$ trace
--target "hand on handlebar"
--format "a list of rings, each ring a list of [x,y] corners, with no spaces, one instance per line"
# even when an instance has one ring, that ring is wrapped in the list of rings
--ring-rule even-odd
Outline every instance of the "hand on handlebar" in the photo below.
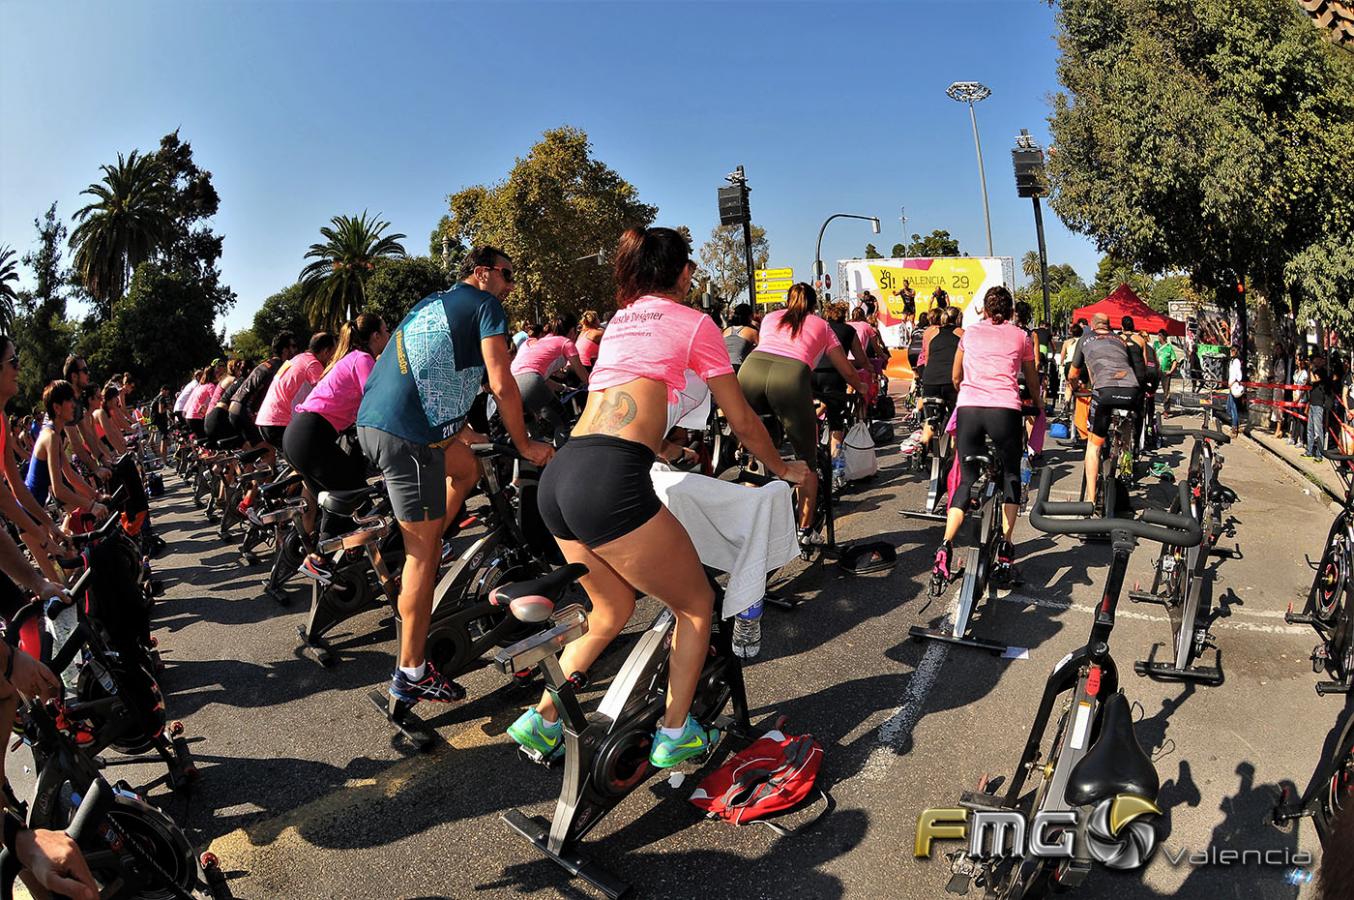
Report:
[[[10,651],[14,656],[13,671],[10,680],[11,686],[29,699],[40,699],[44,701],[58,699],[61,695],[61,683],[47,667],[17,647],[12,647]]]
[[[107,482],[111,479],[112,471],[106,466],[100,464],[96,470],[97,479],[101,482]]]
[[[791,460],[786,463],[785,469],[778,477],[792,484],[802,484],[811,472],[806,463],[800,460]]]
[[[107,518],[108,514],[108,508],[100,501],[95,501],[90,505],[89,512],[96,520],[103,520]]]
[[[96,884],[85,860],[74,840],[63,832],[42,829],[20,831],[14,851],[23,867],[31,871],[38,882],[51,892],[77,900],[98,900],[99,894]]]
[[[546,443],[534,440],[528,440],[526,448],[519,448],[520,455],[534,465],[540,467],[546,465],[555,453],[554,447]]]
[[[71,605],[73,600],[66,588],[58,583],[43,579],[35,593],[41,603],[53,598],[57,598],[67,605]]]

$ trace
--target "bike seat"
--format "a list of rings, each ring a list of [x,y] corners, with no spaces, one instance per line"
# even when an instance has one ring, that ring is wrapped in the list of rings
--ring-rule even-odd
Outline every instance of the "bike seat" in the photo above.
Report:
[[[976,464],[982,467],[986,467],[992,465],[992,458],[986,454],[974,454],[963,458],[963,463],[968,464]]]
[[[335,515],[344,516],[350,516],[363,506],[366,502],[380,496],[384,489],[383,484],[365,486],[361,488],[333,491],[321,491],[318,496],[318,503],[325,510]]]
[[[1337,462],[1347,462],[1354,461],[1354,455],[1349,455],[1331,452],[1329,451],[1323,451],[1322,454],[1324,459]]]
[[[514,617],[523,622],[536,623],[548,619],[568,588],[589,570],[585,565],[572,563],[539,577],[496,587],[490,592],[489,603],[500,607],[507,606]]]
[[[1111,412],[1114,417],[1123,418],[1127,418],[1133,415],[1133,410],[1121,407],[1116,407],[1111,409]]]
[[[263,458],[269,451],[269,447],[261,447],[243,452],[239,455],[238,460],[241,464],[247,465],[252,464]]]
[[[1154,799],[1159,789],[1159,778],[1150,758],[1139,744],[1133,729],[1130,707],[1124,693],[1118,692],[1105,701],[1099,737],[1086,755],[1071,771],[1066,798],[1072,806],[1092,806],[1113,795],[1123,793]]]
[[[287,474],[281,479],[260,486],[259,491],[263,497],[270,498],[278,494],[284,493],[302,482],[302,477],[294,471]]]
[[[216,440],[214,444],[215,449],[224,451],[233,450],[243,445],[243,436],[237,434]]]

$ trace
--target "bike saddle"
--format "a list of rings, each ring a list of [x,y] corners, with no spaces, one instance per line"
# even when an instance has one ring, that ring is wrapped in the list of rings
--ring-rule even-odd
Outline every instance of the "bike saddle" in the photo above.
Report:
[[[368,501],[380,496],[384,490],[383,484],[365,486],[360,488],[332,491],[321,491],[318,496],[318,503],[325,510],[335,515],[342,516],[350,516],[361,508]]]
[[[500,607],[507,606],[514,617],[524,622],[534,623],[545,621],[549,617],[567,589],[589,570],[585,565],[572,563],[539,577],[496,587],[490,592],[489,603]]]
[[[992,458],[986,454],[975,454],[964,457],[962,462],[966,464],[977,464],[981,467],[986,467],[992,465]]]
[[[1072,806],[1091,806],[1116,794],[1125,793],[1155,799],[1159,788],[1159,777],[1149,757],[1139,744],[1133,729],[1130,707],[1124,693],[1118,692],[1105,701],[1099,737],[1083,759],[1072,769],[1066,799]]]
[[[239,463],[246,465],[252,464],[263,458],[268,452],[269,448],[265,447],[260,447],[241,453],[238,458]]]
[[[243,436],[236,434],[216,440],[214,444],[214,449],[225,451],[234,450],[243,445]]]
[[[271,498],[276,495],[284,493],[302,482],[302,476],[294,471],[277,480],[258,487],[260,494],[266,498]]]

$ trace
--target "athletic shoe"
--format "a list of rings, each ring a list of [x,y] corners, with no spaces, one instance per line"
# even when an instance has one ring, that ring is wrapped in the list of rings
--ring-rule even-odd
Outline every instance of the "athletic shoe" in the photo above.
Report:
[[[951,557],[952,549],[947,543],[938,549],[935,556],[935,560],[933,568],[933,574],[946,581],[950,580],[952,576],[951,571]]]
[[[1010,565],[1013,561],[1015,553],[1015,549],[1009,540],[1003,539],[999,541],[997,551],[997,560],[999,565]]]
[[[323,564],[315,563],[311,556],[307,555],[297,569],[299,574],[313,579],[323,585],[327,586],[333,584],[333,572],[327,567],[327,563]]]
[[[1163,461],[1159,461],[1152,466],[1150,470],[1151,475],[1158,478],[1165,478],[1172,475],[1172,470],[1169,464]]]
[[[563,749],[563,730],[562,721],[547,723],[535,708],[530,708],[508,727],[507,734],[523,748],[536,753],[543,759],[548,759]]]
[[[704,754],[718,742],[721,733],[716,729],[703,727],[689,714],[682,733],[678,738],[670,738],[663,734],[661,727],[656,731],[649,757],[650,764],[658,768],[669,768],[694,757]]]
[[[397,668],[392,676],[389,692],[395,698],[410,704],[423,700],[444,703],[458,702],[465,699],[466,691],[462,686],[437,672],[432,663],[428,662],[422,679],[414,681]]]

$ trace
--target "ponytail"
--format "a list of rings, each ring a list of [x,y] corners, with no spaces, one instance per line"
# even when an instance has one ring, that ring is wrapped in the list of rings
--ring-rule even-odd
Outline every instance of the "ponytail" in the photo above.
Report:
[[[787,294],[787,306],[779,327],[784,328],[788,322],[792,338],[797,338],[807,318],[816,308],[816,293],[813,287],[803,282],[792,285]]]
[[[351,319],[343,324],[336,350],[324,372],[328,374],[340,360],[351,352],[358,350],[369,352],[368,345],[371,337],[381,329],[384,323],[379,315],[372,313],[361,313],[355,319]]]

